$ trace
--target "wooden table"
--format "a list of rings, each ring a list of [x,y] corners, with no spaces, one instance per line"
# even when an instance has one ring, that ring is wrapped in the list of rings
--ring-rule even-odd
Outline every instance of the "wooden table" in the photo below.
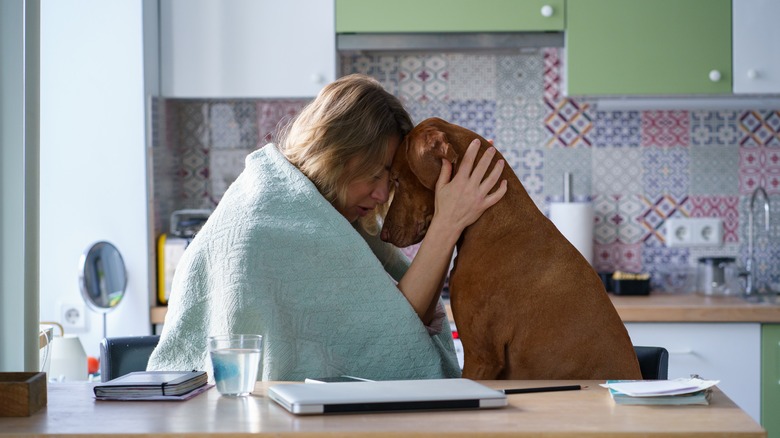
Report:
[[[293,416],[265,396],[268,382],[258,382],[254,396],[239,399],[222,397],[214,388],[186,402],[97,402],[92,398],[91,383],[49,384],[48,407],[28,418],[0,418],[0,436],[38,437],[72,434],[83,436],[161,436],[184,435],[189,437],[224,436],[249,433],[264,436],[276,436],[290,434],[309,437],[345,437],[354,436],[397,437],[552,436],[558,437],[591,436],[629,437],[648,435],[663,436],[766,437],[765,431],[716,388],[710,406],[616,406],[597,381],[492,381],[483,383],[496,388],[511,388],[573,384],[587,385],[586,390],[509,395],[509,407],[488,410],[304,416]]]

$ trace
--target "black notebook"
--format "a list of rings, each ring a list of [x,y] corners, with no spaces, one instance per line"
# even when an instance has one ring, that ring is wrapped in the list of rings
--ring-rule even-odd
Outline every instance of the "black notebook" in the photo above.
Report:
[[[154,396],[181,396],[207,384],[208,377],[205,371],[142,371],[131,373],[94,386],[95,397],[112,397],[131,398],[135,397],[142,398]]]

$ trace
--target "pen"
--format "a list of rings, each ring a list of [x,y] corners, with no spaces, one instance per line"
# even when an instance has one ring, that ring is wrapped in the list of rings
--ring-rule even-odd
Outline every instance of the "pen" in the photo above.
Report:
[[[582,389],[581,385],[568,385],[566,386],[537,387],[527,388],[520,388],[506,389],[500,390],[507,394],[520,394],[525,393],[548,392],[561,391],[574,390],[578,390]]]

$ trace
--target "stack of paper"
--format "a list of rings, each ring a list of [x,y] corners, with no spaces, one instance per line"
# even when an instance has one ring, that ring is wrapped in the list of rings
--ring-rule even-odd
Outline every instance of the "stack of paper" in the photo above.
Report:
[[[608,388],[611,396],[616,404],[633,405],[708,405],[711,394],[711,388],[720,382],[716,380],[705,380],[697,378],[682,378],[673,380],[620,381],[608,381],[600,386]]]

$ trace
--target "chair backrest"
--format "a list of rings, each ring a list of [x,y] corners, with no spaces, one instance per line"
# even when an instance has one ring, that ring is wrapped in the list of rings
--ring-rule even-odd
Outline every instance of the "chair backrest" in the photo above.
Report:
[[[667,350],[662,347],[640,346],[634,346],[635,351],[638,359],[643,380],[666,380],[668,377],[668,361],[669,355]]]
[[[159,342],[159,335],[152,335],[150,336],[136,336],[105,338],[101,341],[100,348],[100,365],[101,381],[104,382],[135,371],[145,371],[150,355]]]

